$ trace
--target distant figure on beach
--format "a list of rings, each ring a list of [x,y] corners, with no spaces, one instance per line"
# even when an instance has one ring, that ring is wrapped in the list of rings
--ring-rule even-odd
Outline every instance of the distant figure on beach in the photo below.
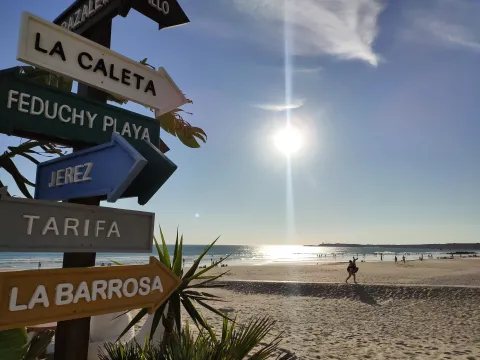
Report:
[[[394,258],[395,263],[397,263],[397,259],[398,261],[396,254]]]
[[[383,260],[383,253],[380,254],[381,260],[382,262]]]
[[[357,283],[356,278],[356,273],[358,272],[358,268],[356,265],[356,260],[358,260],[358,258],[353,257],[353,261],[351,260],[349,260],[349,264],[347,268],[348,276],[345,281],[347,284],[348,282],[348,281],[353,275],[354,283]]]
[[[402,257],[403,264],[404,263],[405,264],[406,259],[404,254]]]
[[[38,265],[38,269],[42,268],[41,267],[41,262],[39,262]]]

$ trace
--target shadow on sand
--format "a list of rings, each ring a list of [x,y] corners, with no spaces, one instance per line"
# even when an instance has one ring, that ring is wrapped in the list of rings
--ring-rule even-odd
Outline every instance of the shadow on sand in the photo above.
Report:
[[[355,284],[354,286],[353,284],[353,289],[354,293],[358,296],[358,298],[360,301],[369,305],[376,306],[381,306],[377,302],[367,291],[365,287],[360,284]]]

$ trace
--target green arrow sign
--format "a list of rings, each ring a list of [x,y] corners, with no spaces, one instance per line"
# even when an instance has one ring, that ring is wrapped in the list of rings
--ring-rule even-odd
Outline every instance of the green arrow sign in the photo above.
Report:
[[[11,135],[49,141],[70,146],[78,146],[92,144],[101,144],[110,141],[113,132],[120,134],[136,148],[142,147],[145,140],[159,147],[160,124],[157,120],[113,106],[86,99],[75,94],[62,91],[56,88],[37,83],[19,74],[19,67],[0,71],[0,132]]]

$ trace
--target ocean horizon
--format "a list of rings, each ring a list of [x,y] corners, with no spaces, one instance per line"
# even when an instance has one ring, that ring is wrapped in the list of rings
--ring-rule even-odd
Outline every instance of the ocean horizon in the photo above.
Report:
[[[405,256],[409,260],[419,259],[420,254],[431,254],[434,258],[445,256],[450,252],[471,252],[480,250],[480,244],[437,244],[411,245],[368,245],[364,246],[357,244],[325,244],[321,246],[313,245],[214,245],[202,260],[201,265],[209,265],[212,261],[217,261],[230,255],[225,262],[229,266],[257,266],[277,264],[315,264],[321,262],[345,262],[354,256],[364,261],[393,261],[395,255]],[[48,253],[6,252],[0,254],[0,269],[36,269],[41,262],[41,268],[62,268],[63,253]],[[126,253],[98,253],[96,259],[96,266],[113,264],[117,262],[124,264],[143,264],[148,262],[149,256],[157,256],[155,245],[151,254]],[[191,266],[207,245],[184,245],[183,250],[184,263],[186,267]],[[174,245],[166,245],[171,256],[174,250]]]

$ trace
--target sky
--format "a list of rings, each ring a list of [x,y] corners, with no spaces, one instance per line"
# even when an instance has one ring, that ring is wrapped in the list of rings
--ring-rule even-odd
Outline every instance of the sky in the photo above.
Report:
[[[185,115],[185,120],[205,130],[209,140],[198,149],[187,148],[176,138],[162,132],[161,136],[171,150],[166,154],[179,168],[146,206],[138,206],[135,199],[122,200],[106,206],[155,212],[169,242],[173,241],[177,225],[189,244],[205,244],[220,236],[219,244],[316,244],[324,242],[403,244],[446,242],[478,242],[480,207],[480,131],[478,95],[480,91],[480,2],[473,0],[215,0],[179,0],[191,23],[159,31],[155,22],[132,10],[126,18],[117,17],[113,24],[111,49],[135,60],[147,59],[151,65],[164,67],[179,87],[194,102],[182,108],[194,115]],[[1,69],[17,65],[16,52],[21,11],[26,10],[51,21],[71,3],[67,0],[0,1],[2,45]],[[303,137],[301,149],[288,158],[274,146],[275,134],[289,122]],[[31,181],[35,179],[35,166],[20,159],[16,163]],[[0,148],[20,143],[21,139],[0,135]],[[8,174],[0,171],[0,178],[14,194],[19,194]],[[151,115],[143,106],[130,103],[124,107],[133,111]]]

